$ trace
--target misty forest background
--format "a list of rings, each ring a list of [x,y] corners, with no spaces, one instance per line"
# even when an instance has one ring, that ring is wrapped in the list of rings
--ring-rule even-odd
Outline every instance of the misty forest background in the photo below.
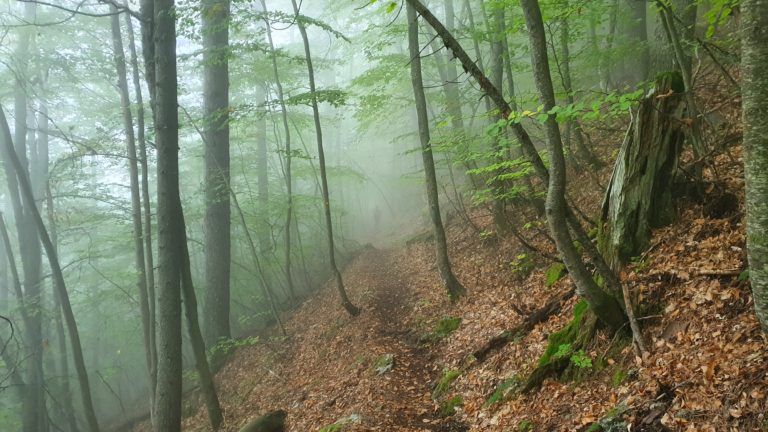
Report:
[[[633,296],[622,290],[624,271],[650,244],[651,229],[671,223],[680,194],[703,200],[717,186],[714,159],[741,141],[740,94],[748,108],[745,83],[751,93],[760,96],[759,72],[768,68],[758,48],[766,36],[742,40],[739,24],[765,22],[766,7],[757,1],[711,0],[522,0],[345,1],[155,0],[0,1],[0,42],[2,178],[0,270],[1,339],[0,429],[31,432],[112,430],[145,413],[155,431],[180,430],[182,394],[200,392],[212,428],[226,427],[213,377],[239,347],[260,343],[256,334],[269,334],[273,343],[291,339],[282,321],[330,281],[337,304],[352,316],[372,313],[347,294],[343,271],[363,250],[401,248],[406,240],[434,244],[437,258],[423,269],[439,275],[448,305],[476,295],[451,270],[449,226],[462,226],[488,249],[503,238],[521,247],[505,259],[517,273],[542,268],[555,281],[567,274],[605,331],[630,334],[629,350],[645,361],[650,350],[633,311]],[[765,263],[765,171],[744,158],[756,194],[745,208],[754,213],[754,263]],[[746,264],[733,276],[752,283],[759,319],[766,321],[765,268],[745,273]],[[589,342],[579,337],[556,345],[577,362]],[[742,192],[719,192],[714,204],[735,212]],[[632,136],[651,149],[632,151]],[[712,103],[709,90],[729,97]],[[760,121],[743,139],[760,135]],[[578,198],[589,189],[592,201]]]

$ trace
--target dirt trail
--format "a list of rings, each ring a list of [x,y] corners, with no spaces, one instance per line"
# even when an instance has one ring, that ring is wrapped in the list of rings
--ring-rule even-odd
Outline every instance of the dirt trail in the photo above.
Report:
[[[338,303],[335,286],[327,285],[287,317],[285,324],[291,338],[280,341],[261,338],[266,342],[240,349],[230,363],[217,376],[227,419],[226,431],[234,431],[258,414],[275,409],[288,410],[287,430],[299,432],[315,431],[340,419],[352,418],[360,419],[349,425],[348,431],[438,431],[447,432],[468,430],[465,426],[438,416],[431,395],[432,386],[441,371],[434,364],[430,349],[415,343],[418,336],[412,329],[417,294],[414,288],[429,270],[406,265],[407,253],[370,248],[363,251],[344,271],[344,281],[352,301],[362,308],[362,315],[353,318],[347,315]],[[379,376],[372,370],[376,360],[384,354],[394,354],[394,368]],[[185,420],[184,430],[205,431],[204,410],[198,410],[195,415]]]

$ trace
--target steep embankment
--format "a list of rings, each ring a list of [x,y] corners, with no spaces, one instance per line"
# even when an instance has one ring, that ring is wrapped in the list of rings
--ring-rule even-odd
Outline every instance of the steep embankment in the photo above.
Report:
[[[575,299],[568,300],[558,313],[481,361],[467,361],[469,355],[503,330],[516,327],[532,311],[572,286],[566,277],[547,288],[545,281],[546,261],[531,258],[515,240],[498,238],[457,224],[449,229],[455,270],[471,294],[456,305],[448,303],[437,276],[431,243],[418,243],[387,251],[367,249],[350,264],[344,275],[352,300],[363,308],[361,316],[352,319],[339,307],[334,286],[328,285],[285,318],[290,339],[263,339],[259,344],[242,348],[217,378],[226,412],[227,431],[234,431],[260,413],[279,408],[288,410],[288,431],[315,431],[340,419],[353,420],[346,430],[427,431],[584,430],[610,412],[635,430],[764,430],[768,385],[768,350],[754,316],[748,283],[738,278],[745,266],[743,213],[737,205],[718,208],[724,190],[742,199],[741,150],[737,148],[717,158],[716,175],[704,204],[681,203],[681,221],[655,233],[650,249],[620,275],[638,299],[645,340],[652,353],[645,359],[636,358],[631,346],[601,331],[583,354],[578,383],[547,380],[540,389],[524,395],[514,389],[534,369],[547,344],[547,337],[569,322]],[[456,371],[440,401],[462,396],[454,417],[439,417],[439,403],[432,400],[434,386],[447,371]],[[435,326],[449,317],[462,318],[458,329],[439,341],[434,336]],[[185,421],[185,431],[208,430],[202,409]],[[383,354],[394,354],[393,370],[378,376],[373,370],[376,362]],[[554,253],[545,235],[529,235],[538,247]],[[498,402],[488,405],[489,399],[503,382],[507,385]],[[483,229],[490,219],[475,213],[475,223]]]

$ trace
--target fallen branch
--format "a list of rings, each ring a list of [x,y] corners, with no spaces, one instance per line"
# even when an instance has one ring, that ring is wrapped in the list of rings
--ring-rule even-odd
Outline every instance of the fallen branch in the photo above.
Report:
[[[548,318],[561,310],[564,303],[576,293],[572,288],[550,300],[542,307],[529,314],[521,324],[510,330],[505,331],[487,341],[484,346],[474,351],[472,355],[477,362],[482,362],[493,352],[498,350],[514,340],[523,336],[532,331],[536,324],[546,321]]]

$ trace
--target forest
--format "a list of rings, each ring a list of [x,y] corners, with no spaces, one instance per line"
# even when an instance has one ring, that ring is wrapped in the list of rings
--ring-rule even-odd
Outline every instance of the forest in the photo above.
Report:
[[[44,432],[529,431],[768,431],[768,2],[753,0],[0,0],[0,205],[0,431]]]

